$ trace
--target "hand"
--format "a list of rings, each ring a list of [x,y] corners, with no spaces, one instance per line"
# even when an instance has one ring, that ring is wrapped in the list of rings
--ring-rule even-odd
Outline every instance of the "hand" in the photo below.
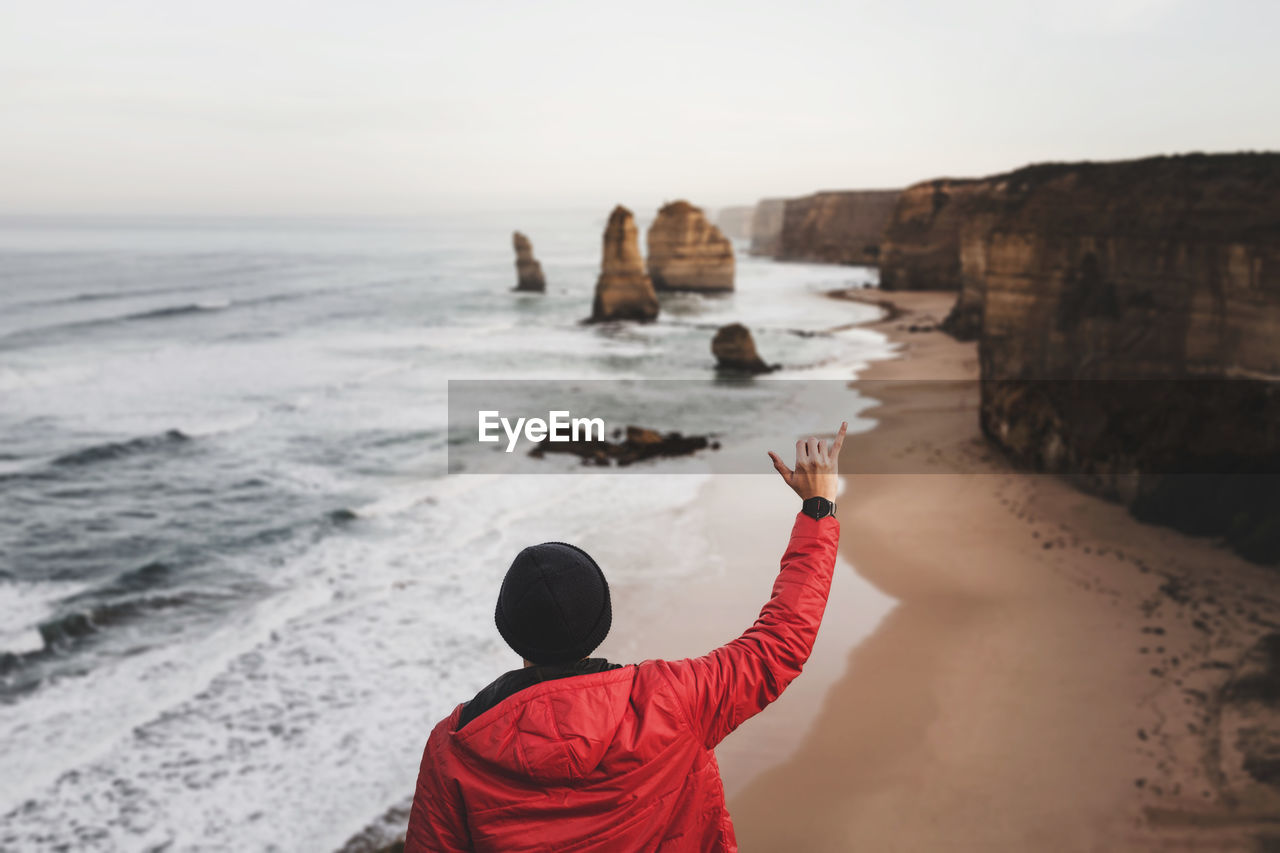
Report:
[[[847,429],[847,423],[843,421],[836,437],[825,448],[823,442],[815,437],[799,440],[796,445],[795,471],[788,468],[779,456],[771,451],[768,454],[772,460],[775,468],[786,483],[804,500],[818,495],[834,502],[838,484],[838,458]]]

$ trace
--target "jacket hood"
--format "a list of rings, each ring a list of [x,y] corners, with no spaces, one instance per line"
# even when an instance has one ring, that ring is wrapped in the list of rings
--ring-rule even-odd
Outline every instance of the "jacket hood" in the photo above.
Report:
[[[628,710],[636,669],[633,665],[616,669],[543,682],[519,691],[477,717],[460,730],[455,729],[461,708],[453,715],[454,730],[451,735],[457,748],[470,758],[507,774],[527,778],[541,784],[562,784],[582,779],[596,769],[607,753]]]

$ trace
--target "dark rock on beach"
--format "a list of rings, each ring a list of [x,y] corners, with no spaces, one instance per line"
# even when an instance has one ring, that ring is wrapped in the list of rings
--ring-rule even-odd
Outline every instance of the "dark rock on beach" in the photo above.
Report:
[[[390,809],[348,840],[336,853],[403,853],[405,846],[404,836],[410,814],[411,802],[407,801]]]
[[[1272,633],[1263,637],[1241,657],[1229,679],[1214,699],[1217,712],[1217,740],[1206,753],[1216,759],[1216,766],[1211,767],[1211,776],[1219,785],[1222,793],[1235,801],[1246,802],[1275,814],[1280,808],[1280,635]]]
[[[707,448],[716,449],[719,445],[706,436],[684,435],[678,432],[661,433],[655,430],[634,426],[627,426],[624,437],[619,433],[615,433],[615,440],[554,442],[542,441],[530,450],[529,455],[535,458],[542,458],[549,453],[567,453],[580,457],[584,465],[625,467],[648,459],[686,456]]]
[[[384,841],[380,842],[366,839],[361,836],[357,836],[336,852],[339,853],[404,853],[406,843],[404,838],[389,842]]]

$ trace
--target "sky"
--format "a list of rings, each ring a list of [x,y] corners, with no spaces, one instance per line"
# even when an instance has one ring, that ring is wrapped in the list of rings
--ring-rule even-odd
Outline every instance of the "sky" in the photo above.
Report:
[[[825,189],[895,187],[934,177],[984,175],[1046,160],[1115,159],[1188,151],[1266,150],[1280,148],[1280,4],[1271,0],[899,0],[895,2],[647,2],[502,0],[333,2],[139,0],[0,0],[0,212],[14,214],[397,215],[472,210],[630,204],[643,207],[682,197],[712,208]]]

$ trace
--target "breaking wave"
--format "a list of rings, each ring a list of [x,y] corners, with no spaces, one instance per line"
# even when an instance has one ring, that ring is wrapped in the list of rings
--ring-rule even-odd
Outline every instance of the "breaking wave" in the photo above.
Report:
[[[179,430],[171,429],[157,435],[145,436],[121,442],[111,442],[95,445],[57,457],[52,461],[52,465],[62,467],[82,466],[152,451],[161,450],[191,441],[188,435]]]
[[[159,319],[222,310],[228,307],[233,303],[229,300],[214,301],[188,304],[167,307],[125,315],[117,319],[124,321]]]

